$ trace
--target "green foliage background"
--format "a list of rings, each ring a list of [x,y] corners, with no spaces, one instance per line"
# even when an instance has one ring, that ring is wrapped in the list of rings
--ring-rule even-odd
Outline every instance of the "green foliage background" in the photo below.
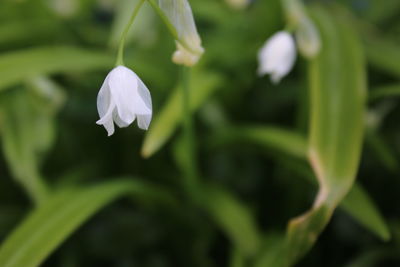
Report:
[[[105,76],[113,67],[120,34],[135,4],[136,0],[64,0],[1,0],[0,5],[0,128],[2,153],[0,160],[0,266],[15,267],[44,266],[139,266],[143,267],[186,266],[276,267],[292,265],[337,267],[400,266],[399,160],[400,144],[398,123],[400,86],[400,2],[396,0],[377,0],[305,1],[310,15],[319,27],[323,43],[321,55],[315,60],[298,59],[294,70],[278,85],[272,85],[268,77],[257,77],[257,52],[268,37],[285,27],[284,11],[280,0],[255,0],[244,10],[234,10],[223,0],[190,0],[206,52],[200,62],[190,72],[190,107],[193,112],[198,181],[188,179],[192,166],[181,127],[183,117],[180,68],[170,61],[175,41],[147,2],[135,22],[125,50],[125,64],[139,75],[152,92],[154,117],[148,133],[133,126],[118,130],[108,138],[104,129],[94,123],[97,119],[96,96]],[[318,192],[317,181],[309,162],[310,147],[319,152],[327,174],[326,180],[332,192],[325,205],[313,207],[307,227],[291,220],[310,209]],[[339,107],[340,112],[331,112],[330,107]],[[318,92],[319,98],[316,102],[313,93]]]

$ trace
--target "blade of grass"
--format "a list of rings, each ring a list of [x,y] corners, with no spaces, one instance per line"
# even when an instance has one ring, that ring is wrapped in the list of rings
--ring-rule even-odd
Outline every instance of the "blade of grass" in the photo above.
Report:
[[[159,199],[167,203],[171,201],[168,194],[156,187],[136,180],[126,179],[114,179],[110,182],[106,182],[92,186],[77,188],[70,188],[61,190],[53,195],[39,208],[33,211],[11,234],[3,243],[0,248],[0,266],[5,267],[34,267],[39,265],[69,236],[81,225],[91,217],[98,211],[115,200],[123,196],[133,196],[137,197]]]
[[[53,74],[63,72],[81,72],[85,71],[107,69],[113,66],[115,56],[102,52],[71,47],[63,47],[55,46],[53,47],[46,47],[32,48],[24,50],[6,53],[0,55],[0,71],[1,75],[0,84],[0,91],[6,88],[17,84],[28,78],[41,75]]]
[[[250,125],[246,126],[224,127],[224,129],[217,132],[210,140],[211,146],[225,146],[230,144],[234,145],[241,144],[248,144],[257,146],[257,148],[262,147],[265,151],[274,152],[267,155],[274,157],[281,153],[290,156],[294,159],[304,160],[304,162],[299,162],[294,166],[287,166],[295,171],[308,182],[316,185],[317,181],[312,171],[305,161],[307,158],[307,140],[301,135],[289,130],[271,126]],[[388,240],[390,236],[389,228],[378,209],[363,187],[356,182],[348,194],[339,206],[361,225],[383,240]]]
[[[352,188],[355,180],[360,159],[363,140],[366,91],[366,81],[365,64],[361,44],[357,37],[357,33],[349,25],[347,15],[342,12],[333,12],[321,7],[315,7],[312,13],[320,31],[323,43],[323,48],[318,56],[310,64],[310,89],[311,103],[310,116],[309,159],[319,183],[319,191],[313,206],[307,213],[290,221],[288,227],[286,245],[289,264],[293,264],[303,257],[315,243],[319,235],[329,221],[335,209]]]
[[[374,101],[383,98],[397,97],[400,96],[400,84],[396,83],[397,84],[392,84],[378,87],[373,89],[369,91],[369,100],[372,101]]]
[[[254,217],[250,212],[248,208],[231,195],[228,191],[216,186],[209,186],[205,188],[204,206],[216,224],[220,226],[220,227],[231,240],[233,242],[234,246],[243,257],[253,256],[258,250],[260,243],[259,236],[259,231]]]

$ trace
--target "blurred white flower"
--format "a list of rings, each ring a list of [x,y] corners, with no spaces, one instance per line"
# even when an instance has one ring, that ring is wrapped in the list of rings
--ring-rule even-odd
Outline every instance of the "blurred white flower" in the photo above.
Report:
[[[295,31],[296,41],[300,52],[305,58],[311,59],[318,55],[321,48],[321,43],[319,33],[316,27],[312,21],[308,17],[304,16],[300,19],[296,32]]]
[[[204,49],[201,45],[201,39],[197,31],[192,11],[188,0],[158,0],[159,6],[175,29],[178,37],[177,44],[177,49],[173,55],[173,61],[178,64],[189,66],[193,66],[197,63],[204,51]]]
[[[281,79],[289,73],[293,67],[295,62],[297,53],[296,50],[296,46],[293,38],[289,32],[281,31],[273,35],[270,39],[269,38],[260,50],[258,54],[259,63],[258,74],[261,75],[270,74],[273,83],[279,83]]]
[[[123,66],[117,66],[108,74],[98,94],[97,101],[97,107],[100,118],[96,123],[99,125],[103,125],[107,131],[109,136],[114,133],[114,121],[120,128],[129,126],[137,117],[137,123],[139,128],[147,130],[149,126],[152,116],[152,104],[150,92],[138,76],[131,70]]]
[[[249,5],[250,4],[250,0],[225,0],[227,4],[231,6],[232,8],[239,9],[243,9]]]
[[[64,17],[68,18],[74,16],[79,10],[81,6],[81,5],[80,1],[76,0],[48,0],[45,2],[47,2],[49,6],[54,12],[62,17]]]

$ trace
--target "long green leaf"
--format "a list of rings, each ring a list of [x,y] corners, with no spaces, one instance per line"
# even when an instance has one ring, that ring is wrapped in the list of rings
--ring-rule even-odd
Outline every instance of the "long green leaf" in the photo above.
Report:
[[[369,91],[369,100],[371,100],[371,101],[383,98],[395,97],[399,97],[400,95],[400,83],[395,83],[397,84],[393,84],[382,86],[375,88],[374,89]]]
[[[146,135],[142,149],[142,155],[145,157],[149,157],[158,151],[168,140],[172,136],[182,119],[182,106],[181,102],[182,92],[181,88],[176,88],[162,109],[154,119],[150,128]],[[190,101],[190,107],[192,112],[197,110],[204,102],[221,84],[221,77],[213,73],[194,69],[192,73],[189,88],[191,88]]]
[[[245,267],[246,265],[246,259],[237,249],[233,248],[231,252],[230,260],[229,265],[229,267]]]
[[[40,169],[41,160],[42,160],[52,145],[55,138],[55,116],[62,105],[65,97],[62,89],[56,84],[50,80],[44,77],[36,77],[27,81],[27,87],[17,89],[3,93],[0,102],[0,119],[1,123],[0,128],[3,152],[8,164],[8,167],[14,179],[24,188],[35,204],[40,204],[46,197],[47,191],[46,185],[41,176]]]
[[[0,266],[5,267],[34,267],[40,264],[69,236],[81,225],[103,207],[120,197],[129,195],[145,197],[149,196],[158,198],[165,197],[162,201],[171,201],[160,189],[136,180],[120,179],[84,188],[73,188],[65,189],[56,193],[51,197],[39,208],[33,211],[14,231],[4,242],[0,248]]]
[[[58,47],[42,47],[7,53],[0,55],[0,73],[1,77],[0,82],[0,90],[19,83],[28,78],[39,75],[52,74],[62,72],[79,72],[91,70],[105,69],[110,68],[113,64],[114,57],[103,52],[99,52],[71,47]]]
[[[365,227],[379,236],[382,240],[386,241],[390,239],[390,234],[389,229],[382,217],[378,212],[376,207],[374,203],[369,196],[361,186],[355,184],[352,188],[348,195],[344,198],[340,205],[346,212]]]
[[[265,238],[265,241],[262,248],[257,256],[254,261],[254,267],[269,267],[284,266],[286,260],[284,255],[285,237],[283,233],[268,233]]]
[[[321,34],[323,44],[323,48],[318,56],[310,64],[310,94],[311,98],[309,152],[310,161],[319,183],[319,191],[314,204],[310,211],[299,217],[291,220],[288,226],[287,240],[288,263],[292,264],[299,260],[313,245],[316,241],[320,232],[324,229],[336,207],[349,192],[355,180],[360,159],[363,140],[366,91],[366,81],[365,64],[361,45],[356,33],[347,22],[349,21],[343,13],[330,12],[320,7],[312,10]]]
[[[377,68],[393,75],[400,78],[400,45],[388,40],[381,38],[366,36],[364,41],[364,45],[366,52],[367,57],[370,64]]]
[[[237,145],[238,143],[243,144],[251,144],[259,147],[263,147],[267,151],[282,153],[302,160],[307,160],[307,146],[306,139],[301,135],[291,131],[270,126],[253,126],[246,126],[226,127],[211,138],[212,146],[220,146],[230,144]],[[383,218],[373,201],[365,191],[363,187],[356,182],[344,200],[340,203],[340,207],[360,224],[383,240],[387,240],[390,236],[389,229]],[[305,178],[310,183],[316,184],[315,176],[306,164],[302,164],[302,169],[294,168],[300,176]],[[277,153],[271,153],[274,157]]]
[[[254,216],[250,213],[248,208],[235,199],[230,193],[218,187],[212,186],[208,186],[205,191],[204,205],[214,220],[231,240],[237,249],[239,254],[247,257],[252,256],[256,253],[260,244],[259,235],[259,231]]]
[[[304,137],[292,131],[273,126],[247,125],[249,126],[225,127],[217,132],[211,139],[212,145],[221,145],[242,143],[253,144],[259,146],[261,146],[267,150],[273,150],[298,158],[305,159],[307,154],[307,144]]]
[[[41,40],[44,38],[49,38],[54,36],[57,32],[62,30],[61,24],[55,21],[44,18],[39,19],[21,20],[12,21],[5,23],[3,22],[0,26],[0,36],[2,37],[0,40],[0,46],[5,47],[11,47],[15,44],[27,43],[31,44],[32,41]]]

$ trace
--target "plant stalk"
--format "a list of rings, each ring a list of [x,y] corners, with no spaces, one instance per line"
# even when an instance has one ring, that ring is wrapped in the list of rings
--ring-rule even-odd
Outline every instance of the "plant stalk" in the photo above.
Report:
[[[135,7],[131,16],[121,36],[120,42],[119,45],[117,57],[116,66],[123,65],[124,65],[123,59],[123,55],[126,37],[127,37],[129,30],[131,27],[139,11],[143,4],[146,0],[140,0]]]

